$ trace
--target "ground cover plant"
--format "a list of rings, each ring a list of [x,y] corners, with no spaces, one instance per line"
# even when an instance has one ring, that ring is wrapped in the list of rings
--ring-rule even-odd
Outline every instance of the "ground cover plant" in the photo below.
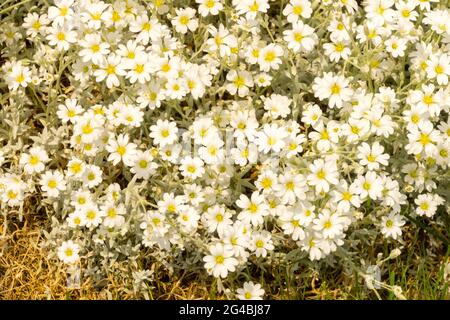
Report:
[[[450,0],[369,0],[363,1],[257,0],[5,0],[0,3],[0,222],[0,298],[77,299],[445,299],[449,297],[450,211]]]

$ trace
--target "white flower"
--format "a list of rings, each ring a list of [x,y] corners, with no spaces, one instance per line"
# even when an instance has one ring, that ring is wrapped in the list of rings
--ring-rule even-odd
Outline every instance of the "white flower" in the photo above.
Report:
[[[240,300],[262,300],[262,298],[265,292],[264,289],[262,289],[260,284],[255,284],[251,281],[247,282],[245,282],[242,288],[238,288],[236,291],[237,297]]]
[[[65,241],[59,246],[57,254],[58,254],[58,258],[64,262],[62,263],[71,264],[78,262],[80,258],[79,255],[80,248],[78,244],[75,243],[71,240],[67,241]]]
[[[149,19],[146,13],[142,15],[138,15],[135,20],[130,22],[130,31],[134,33],[138,33],[137,38],[136,36],[136,41],[144,45],[148,44],[150,40],[155,41],[160,37],[162,27],[156,18]]]
[[[417,206],[416,211],[416,213],[420,216],[426,216],[430,218],[434,216],[436,212],[438,206],[443,203],[442,198],[436,195],[432,194],[420,194],[414,201]]]
[[[34,147],[29,150],[29,153],[22,153],[20,160],[20,164],[24,166],[24,170],[29,174],[37,173],[42,172],[45,168],[45,163],[49,161],[49,159],[46,151],[39,147]]]
[[[306,200],[306,193],[307,189],[306,184],[306,180],[303,175],[299,174],[293,174],[288,172],[278,177],[278,183],[274,187],[276,194],[280,199],[283,204],[287,203],[291,205],[295,203],[297,199],[302,200]]]
[[[418,127],[411,127],[408,135],[409,143],[405,147],[405,148],[409,154],[419,154],[423,151],[429,156],[433,156],[436,154],[437,150],[435,143],[439,140],[439,135],[438,131],[434,130],[432,123],[428,121],[419,122]]]
[[[197,157],[193,157],[187,156],[181,160],[181,168],[180,166],[181,173],[184,177],[188,177],[189,178],[194,179],[202,177],[205,172],[204,166],[204,162],[199,158]]]
[[[292,100],[285,96],[284,96],[277,94],[273,94],[269,97],[264,99],[264,109],[268,111],[269,115],[275,119],[279,117],[284,118],[286,118],[291,111],[290,107],[289,107],[292,102]]]
[[[390,53],[395,58],[404,56],[407,45],[407,41],[408,40],[393,36],[386,41],[385,40],[386,51]]]
[[[245,223],[250,223],[255,226],[261,225],[264,221],[264,217],[269,214],[269,207],[265,202],[265,198],[257,192],[253,192],[250,199],[242,193],[236,203],[237,206],[242,209],[237,218]]]
[[[71,20],[73,17],[74,12],[72,8],[73,3],[74,5],[74,0],[57,0],[54,2],[55,6],[53,6],[49,7],[48,12],[48,16],[49,20],[53,22],[54,25],[59,26],[57,25],[62,25],[66,22]]]
[[[136,144],[129,142],[129,136],[127,135],[121,134],[116,138],[109,139],[108,145],[105,147],[110,154],[107,161],[112,161],[113,165],[117,165],[121,160],[125,165],[130,167],[134,165],[136,156]]]
[[[203,260],[205,263],[205,269],[216,278],[220,277],[225,279],[229,272],[234,272],[238,264],[238,260],[233,257],[233,251],[226,248],[223,244],[218,243],[210,246],[209,251],[210,254],[204,257]]]
[[[134,164],[130,171],[135,174],[138,179],[142,178],[143,179],[147,179],[156,172],[158,165],[153,161],[153,157],[150,150],[145,151],[137,150],[136,154],[134,158]]]
[[[274,247],[271,235],[268,231],[257,231],[259,232],[254,232],[252,233],[250,242],[249,249],[255,253],[256,257],[266,257],[268,253],[268,251],[273,251]]]
[[[168,120],[164,120],[158,119],[157,124],[150,127],[151,134],[150,132],[150,137],[153,138],[153,142],[158,145],[163,146],[170,145],[174,143],[178,138],[177,136],[178,130],[177,126],[175,122],[169,122]]]
[[[77,33],[68,26],[64,25],[65,26],[52,26],[48,28],[48,35],[46,38],[51,46],[56,46],[57,50],[62,51],[66,51],[71,47],[69,46],[77,41]]]
[[[14,91],[18,89],[20,87],[26,88],[31,81],[31,72],[29,68],[21,65],[20,63],[13,65],[11,72],[7,74],[7,76],[6,80],[8,84],[9,89]]]
[[[226,89],[233,95],[237,93],[241,97],[245,97],[249,92],[249,88],[253,87],[254,83],[252,77],[250,73],[246,71],[240,71],[232,70],[227,73],[226,79],[231,83],[226,84]]]
[[[80,50],[79,54],[84,62],[88,62],[91,61],[95,64],[101,64],[104,58],[110,51],[109,49],[110,45],[107,43],[102,41],[100,34],[87,34],[84,39],[82,39],[79,43],[84,49]]]
[[[92,229],[98,226],[102,223],[102,217],[107,213],[104,211],[100,211],[97,204],[93,203],[89,203],[89,204],[79,209],[82,213],[84,217],[85,225],[87,227]]]
[[[100,208],[102,213],[100,215],[104,217],[103,222],[104,225],[109,228],[119,227],[123,225],[125,223],[125,219],[124,217],[125,213],[126,213],[124,204],[120,203],[119,205],[113,204],[109,204],[105,205]]]
[[[317,77],[314,79],[314,83],[312,87],[314,91],[314,95],[322,101],[328,99],[328,104],[330,108],[336,107],[338,108],[342,108],[344,102],[346,102],[350,100],[352,94],[352,90],[348,86],[350,81],[343,76],[336,76],[331,73],[325,73],[323,77]]]
[[[95,165],[86,165],[86,167],[82,176],[82,180],[85,185],[89,188],[93,188],[100,184],[102,181],[102,172],[101,168]]]
[[[437,83],[440,85],[448,85],[448,78],[450,75],[450,60],[449,56],[445,54],[438,55],[433,55],[431,56],[426,68],[427,75],[430,80],[436,78]]]
[[[204,17],[210,14],[213,15],[218,15],[219,13],[223,8],[222,0],[196,0],[196,3],[200,4],[198,9],[200,14]]]
[[[103,59],[102,63],[100,64],[100,68],[95,71],[94,74],[98,83],[106,79],[106,84],[108,88],[117,87],[120,83],[118,76],[124,76],[127,74],[125,70],[125,66],[120,56],[114,54],[110,54],[107,58]]]
[[[177,32],[184,34],[188,32],[188,30],[192,31],[192,32],[196,30],[198,26],[198,20],[195,18],[196,10],[192,8],[187,8],[183,9],[175,9],[176,13],[176,17],[171,20],[172,24]]]
[[[256,143],[260,152],[266,153],[273,152],[278,153],[284,148],[286,144],[284,140],[287,136],[287,133],[285,129],[275,124],[265,124],[262,129],[262,130],[257,133]]]
[[[381,230],[382,234],[386,237],[392,237],[395,241],[402,233],[401,227],[405,224],[405,222],[402,216],[398,214],[393,214],[393,213],[387,216],[383,216],[381,219]]]
[[[266,13],[269,8],[269,5],[268,0],[233,0],[233,6],[235,6],[238,14],[240,15],[244,15],[245,14],[247,19],[255,19],[258,12]]]
[[[380,165],[386,166],[388,165],[389,155],[384,153],[384,147],[377,141],[371,146],[366,143],[362,143],[358,148],[358,153],[359,151],[358,158],[360,159],[359,163],[364,166],[367,166],[368,170],[378,170]]]
[[[302,51],[307,52],[311,52],[318,40],[318,38],[314,31],[314,29],[308,25],[303,23],[302,21],[292,23],[292,30],[286,30],[283,32],[284,36],[284,40],[288,43],[288,48],[296,52]]]
[[[287,16],[287,20],[288,22],[293,24],[302,18],[303,18],[307,19],[311,17],[312,12],[311,3],[309,0],[290,0],[290,1],[283,10],[283,15]]]
[[[232,214],[223,206],[215,205],[210,207],[202,217],[205,226],[208,230],[208,232],[213,233],[215,230],[221,236],[228,226],[232,225],[233,221],[231,220]]]
[[[40,183],[41,185],[41,189],[47,193],[47,196],[52,197],[58,197],[61,191],[67,190],[66,189],[66,182],[63,174],[57,171],[46,171],[41,177]]]
[[[369,171],[363,176],[359,176],[355,179],[354,183],[356,187],[355,192],[362,198],[360,199],[365,199],[369,197],[374,200],[376,200],[382,196],[382,188],[383,190],[382,182],[379,176],[373,171]]]
[[[311,186],[315,186],[317,192],[328,192],[330,188],[330,184],[334,185],[339,183],[338,177],[338,173],[336,163],[333,161],[326,161],[326,162],[322,159],[318,159],[308,166],[311,173],[307,178],[308,182]]]
[[[66,99],[64,104],[60,104],[58,107],[57,115],[61,120],[64,124],[70,121],[72,123],[76,123],[77,119],[79,119],[79,115],[83,113],[84,111],[83,107],[81,107],[78,103],[77,99]]]
[[[274,44],[270,44],[262,49],[261,50],[258,58],[258,62],[261,71],[266,71],[266,72],[272,69],[274,70],[278,70],[280,65],[281,65],[282,61],[280,58],[283,54],[283,50],[281,46]]]

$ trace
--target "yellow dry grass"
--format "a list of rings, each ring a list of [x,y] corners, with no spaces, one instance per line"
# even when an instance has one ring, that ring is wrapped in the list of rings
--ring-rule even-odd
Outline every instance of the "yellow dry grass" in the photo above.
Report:
[[[66,275],[64,271],[57,268],[48,260],[47,255],[40,246],[41,234],[37,227],[29,228],[26,221],[23,226],[8,234],[0,240],[0,299],[66,299],[68,292],[66,285]],[[85,283],[78,292],[77,297],[83,299],[96,298],[89,289]]]
[[[79,289],[69,289],[66,285],[67,278],[65,270],[58,268],[54,262],[49,260],[46,251],[40,247],[41,235],[39,224],[26,222],[22,225],[13,225],[14,231],[10,231],[4,236],[0,238],[0,299],[7,300],[17,300],[68,299],[136,299],[133,293],[126,289],[128,285],[123,278],[109,276],[107,280],[108,285],[100,290],[95,289],[89,279],[84,279]],[[157,281],[155,290],[152,296],[156,299],[207,299],[209,294],[208,286],[193,282],[188,285],[182,285],[183,277],[167,282]],[[0,235],[4,233],[0,223]]]

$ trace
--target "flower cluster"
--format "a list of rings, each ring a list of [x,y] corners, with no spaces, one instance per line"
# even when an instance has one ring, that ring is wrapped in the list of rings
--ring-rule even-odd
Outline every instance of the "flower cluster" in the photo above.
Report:
[[[55,0],[50,6],[14,9],[23,13],[23,21],[4,20],[0,37],[3,44],[0,88],[4,84],[3,118],[9,137],[1,137],[0,197],[2,208],[23,208],[25,202],[40,200],[53,219],[47,243],[60,260],[67,264],[82,263],[88,273],[101,273],[100,267],[139,257],[164,261],[167,268],[201,268],[214,277],[228,279],[230,287],[251,266],[276,265],[279,257],[295,251],[298,258],[327,261],[339,248],[351,250],[354,239],[367,236],[357,231],[368,228],[390,242],[400,241],[410,216],[435,225],[439,210],[448,198],[450,155],[450,11],[443,0],[370,0],[359,4],[354,0],[339,1],[197,0],[175,6],[175,1],[101,0]],[[242,299],[259,298],[265,293],[261,286],[248,281],[235,294]]]

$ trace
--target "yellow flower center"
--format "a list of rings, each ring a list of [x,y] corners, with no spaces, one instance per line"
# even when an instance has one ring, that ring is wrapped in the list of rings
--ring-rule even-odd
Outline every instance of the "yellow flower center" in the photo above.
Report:
[[[143,169],[147,168],[148,164],[149,163],[145,160],[143,159],[139,161],[139,167]]]
[[[22,83],[25,79],[25,75],[24,77],[23,73],[20,73],[16,78],[16,82],[20,83],[18,84]]]
[[[82,168],[81,163],[73,163],[70,168],[71,172],[76,174],[80,172]]]
[[[68,8],[66,7],[61,7],[60,10],[60,16],[64,16],[63,17],[67,15],[68,11]]]
[[[110,218],[115,218],[117,216],[117,212],[115,208],[110,208],[107,213],[107,216]]]
[[[97,12],[98,13],[90,14],[90,15],[93,20],[97,20],[97,21],[101,19],[101,13]]]
[[[254,214],[255,213],[257,212],[258,208],[258,206],[256,204],[252,203],[251,203],[248,208],[249,211]]]
[[[336,84],[334,84],[331,88],[332,95],[333,94],[339,94],[341,90],[340,86]]]
[[[293,13],[298,16],[302,14],[303,12],[303,7],[299,5],[295,6],[293,8]]]
[[[261,184],[264,189],[270,188],[272,185],[272,180],[270,178],[266,177],[262,180]]]
[[[367,160],[370,162],[375,162],[376,158],[373,154],[369,154],[367,157]]]
[[[252,5],[249,6],[250,11],[255,12],[257,12],[259,9],[259,5],[255,0]]]
[[[140,73],[139,74],[144,72],[144,65],[141,64],[137,64],[134,70],[136,73]]]
[[[270,51],[268,52],[267,52],[264,58],[266,62],[272,62],[276,59],[276,55],[275,52],[271,51]]]
[[[222,255],[219,255],[215,257],[216,264],[223,264],[225,259]]]
[[[120,15],[117,11],[113,11],[112,16],[111,18],[113,22],[117,22],[121,20],[121,16]]]
[[[295,184],[291,181],[290,181],[286,183],[286,189],[289,190],[294,190],[295,186]]]
[[[189,22],[189,17],[187,16],[181,16],[179,20],[182,25],[187,25]]]
[[[122,146],[119,146],[116,151],[117,151],[117,153],[121,156],[123,156],[126,152],[126,147]]]
[[[48,185],[49,188],[53,189],[57,187],[57,183],[56,181],[52,179],[53,180],[49,180],[47,185]]]
[[[237,76],[237,77],[234,81],[235,86],[238,88],[239,88],[245,85],[245,81],[243,77],[239,76]]]
[[[261,240],[257,240],[255,244],[257,248],[263,248],[264,246],[264,242]]]
[[[115,66],[111,64],[109,64],[106,69],[106,72],[108,75],[115,74],[116,70]]]
[[[294,40],[297,42],[301,42],[304,38],[303,34],[299,32],[295,32],[294,35]]]
[[[430,105],[434,103],[434,101],[433,97],[429,95],[425,95],[423,98],[423,102],[429,106]]]
[[[352,198],[352,194],[350,192],[346,191],[345,190],[342,194],[342,196],[343,200],[350,201]]]
[[[63,32],[59,32],[57,35],[57,39],[61,41],[64,41],[66,36],[65,35]]]
[[[326,175],[325,171],[322,169],[321,170],[317,172],[317,177],[320,179],[325,179]]]
[[[97,44],[95,44],[91,46],[91,50],[95,53],[99,51],[100,50],[100,46]]]
[[[87,219],[91,220],[95,219],[96,215],[96,212],[93,210],[89,210],[86,215]]]
[[[37,30],[39,30],[41,26],[41,23],[38,21],[37,21],[33,23],[32,27]]]
[[[142,25],[142,29],[148,32],[148,30],[149,32],[151,28],[151,24],[148,22],[147,22]]]
[[[38,156],[34,155],[31,155],[29,159],[29,163],[32,165],[36,165],[38,164],[40,160]]]
[[[428,134],[426,134],[422,133],[420,136],[419,141],[422,145],[426,145],[430,143],[431,141],[431,139],[430,139]]]
[[[7,193],[8,198],[12,200],[16,199],[18,194],[15,192],[11,190],[10,189]]]
[[[335,47],[336,52],[341,52],[343,51],[345,47],[342,43],[338,43]]]

